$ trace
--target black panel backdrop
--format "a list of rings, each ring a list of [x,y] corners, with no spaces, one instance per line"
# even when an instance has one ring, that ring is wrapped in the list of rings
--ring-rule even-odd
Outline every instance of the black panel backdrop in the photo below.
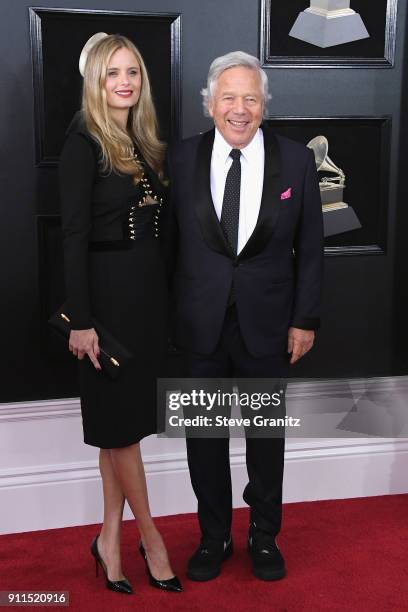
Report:
[[[2,60],[2,85],[0,89],[2,214],[0,249],[2,299],[0,303],[1,338],[0,403],[74,396],[78,393],[73,359],[45,331],[41,304],[62,292],[62,278],[55,272],[60,265],[58,210],[56,167],[36,165],[35,135],[38,118],[34,111],[33,74],[30,52],[29,3],[24,0],[2,0],[0,8],[0,48]],[[397,340],[407,312],[406,273],[406,213],[400,213],[406,202],[397,198],[399,159],[406,159],[408,143],[405,135],[399,150],[400,102],[407,0],[399,0],[395,65],[394,69],[301,69],[267,68],[273,96],[269,111],[270,116],[327,117],[391,117],[389,190],[386,196],[387,219],[383,229],[387,246],[385,254],[332,257],[326,257],[323,323],[315,350],[294,370],[298,376],[366,376],[391,374],[393,358],[396,371],[401,371],[403,349],[393,352],[392,327]],[[43,0],[44,8],[72,8],[182,14],[182,134],[186,137],[209,127],[211,122],[203,116],[199,91],[204,84],[209,64],[214,57],[238,48],[258,56],[260,40],[260,1],[174,0]],[[69,83],[78,81],[78,75],[60,73],[56,64],[50,82],[61,83],[60,99],[47,100],[48,108],[57,121],[66,121],[64,98],[73,92]],[[47,34],[64,44],[54,29]],[[77,32],[72,24],[71,42],[77,39]],[[160,96],[161,83],[155,83],[155,95]],[[379,32],[377,44],[382,48],[384,43]],[[378,143],[373,141],[369,148],[378,151]],[[276,1],[274,7],[290,4]],[[370,203],[366,201],[363,209],[369,211]],[[400,234],[396,234],[398,213]],[[51,285],[55,293],[47,297]],[[154,39],[145,42],[154,47]],[[53,147],[60,144],[57,135]],[[360,9],[356,0],[352,7]],[[155,59],[161,61],[159,51]]]
[[[171,74],[170,66],[171,40],[171,29],[170,25],[174,18],[170,17],[149,17],[114,14],[109,15],[74,12],[38,12],[42,36],[42,51],[44,114],[47,119],[45,144],[43,154],[44,158],[52,158],[61,150],[64,139],[64,126],[69,125],[73,114],[80,104],[80,96],[82,80],[78,70],[78,57],[85,41],[97,31],[104,31],[108,33],[120,33],[130,38],[138,47],[149,69],[153,96],[156,103],[159,122],[162,129],[162,135],[167,141],[171,135],[169,129],[171,118],[170,90]]]
[[[345,173],[344,201],[352,207],[357,215],[362,227],[343,234],[335,235],[325,239],[325,247],[376,246],[384,252],[386,245],[386,223],[387,219],[389,154],[388,137],[390,120],[369,118],[347,118],[303,119],[294,118],[269,121],[277,133],[307,145],[316,136],[322,135],[328,140],[328,158]],[[333,173],[323,171],[319,172],[320,180],[324,177],[335,177]]]
[[[307,56],[311,55],[325,57],[341,56],[356,57],[369,57],[376,58],[383,56],[385,40],[385,23],[387,0],[377,0],[373,3],[366,0],[354,0],[351,4],[352,9],[359,13],[370,36],[369,38],[327,48],[321,48],[304,42],[288,35],[299,13],[310,6],[309,0],[292,0],[284,3],[271,0],[271,43],[269,51],[271,55],[300,56]],[[283,11],[281,4],[286,5]]]
[[[400,180],[397,189],[398,204],[396,214],[396,243],[395,266],[396,271],[393,301],[393,338],[394,342],[393,359],[393,371],[398,375],[408,375],[408,327],[407,323],[408,301],[408,179],[407,175],[408,129],[408,75],[408,40],[405,36],[405,55],[403,81],[403,92],[401,106],[404,111],[401,116],[399,171]]]

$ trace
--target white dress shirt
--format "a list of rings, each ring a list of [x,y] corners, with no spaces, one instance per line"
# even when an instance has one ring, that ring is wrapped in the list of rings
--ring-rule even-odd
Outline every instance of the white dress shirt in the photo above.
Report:
[[[240,253],[255,229],[259,213],[262,195],[264,171],[264,142],[262,130],[258,128],[257,132],[249,144],[241,150],[241,179],[240,206],[237,253]],[[223,198],[227,174],[233,161],[230,155],[232,148],[225,140],[216,127],[211,162],[210,181],[212,198],[217,217],[221,219]]]

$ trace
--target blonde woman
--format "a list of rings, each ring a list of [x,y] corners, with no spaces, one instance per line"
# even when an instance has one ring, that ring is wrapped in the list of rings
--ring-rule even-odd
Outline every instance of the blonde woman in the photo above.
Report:
[[[104,500],[104,519],[101,531],[92,542],[91,551],[96,563],[105,572],[107,588],[122,593],[130,594],[134,591],[122,572],[120,545],[122,514],[126,498],[136,519],[141,538],[140,548],[152,586],[173,592],[182,591],[181,585],[171,568],[164,543],[150,515],[144,470],[139,445],[141,439],[157,431],[155,397],[155,385],[165,351],[167,298],[164,272],[159,249],[159,220],[166,193],[163,174],[164,145],[158,140],[156,119],[146,67],[139,52],[130,40],[122,36],[98,33],[85,46],[79,63],[84,77],[82,111],[70,127],[61,157],[59,170],[63,233],[66,289],[71,325],[69,349],[79,361],[81,407],[85,443],[99,447]],[[116,380],[111,380],[101,372],[99,337],[92,324],[93,318],[102,323],[112,336],[134,355]]]

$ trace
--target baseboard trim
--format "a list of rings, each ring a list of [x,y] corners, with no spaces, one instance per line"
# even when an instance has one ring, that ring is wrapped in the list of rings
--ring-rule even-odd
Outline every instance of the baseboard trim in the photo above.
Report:
[[[80,403],[78,398],[67,398],[69,399],[37,401],[20,403],[8,403],[0,404],[0,423],[14,422],[18,421],[44,419],[67,418],[73,418],[80,415]]]
[[[368,387],[371,393],[390,392],[408,394],[408,376],[399,376],[395,377],[383,377],[344,379],[330,379],[298,380],[290,383],[287,393],[287,401],[323,397],[327,398],[334,397],[340,397],[351,392],[357,395],[366,392]],[[71,418],[80,415],[80,405],[79,398],[66,398],[62,399],[7,403],[0,404],[0,422],[10,422],[27,419],[31,420],[49,418]]]
[[[298,442],[291,442],[286,443],[285,463],[301,461],[313,461],[327,458],[360,456],[371,457],[378,454],[387,453],[408,453],[408,439],[387,439],[383,438],[375,440],[369,439],[356,443],[356,439],[336,440],[318,440]],[[100,480],[98,461],[84,461],[67,463],[40,465],[22,468],[0,469],[0,489],[14,487],[27,487],[35,485],[45,485],[93,480]],[[158,455],[144,455],[144,463],[146,474],[158,476],[170,473],[188,473],[186,454],[183,452]],[[245,447],[230,449],[231,465],[236,468],[246,468]]]

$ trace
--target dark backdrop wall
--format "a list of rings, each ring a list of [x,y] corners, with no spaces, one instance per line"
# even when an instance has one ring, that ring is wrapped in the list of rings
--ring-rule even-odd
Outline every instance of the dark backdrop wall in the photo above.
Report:
[[[326,257],[323,323],[315,349],[296,370],[298,376],[385,376],[394,372],[403,373],[403,360],[398,331],[403,323],[408,306],[404,283],[406,256],[407,216],[401,208],[407,204],[396,197],[399,190],[405,173],[400,160],[406,158],[408,143],[406,136],[400,142],[402,75],[407,0],[399,0],[395,68],[309,69],[267,68],[273,96],[269,109],[270,116],[286,117],[291,116],[390,116],[392,120],[390,164],[390,187],[387,199],[387,248],[385,254],[332,257]],[[55,167],[37,167],[35,161],[35,126],[29,24],[29,3],[23,0],[3,0],[0,7],[0,50],[2,61],[2,86],[0,91],[1,135],[1,182],[2,186],[0,240],[1,290],[1,331],[0,402],[5,402],[77,396],[74,362],[49,336],[44,328],[40,304],[38,215],[59,213]],[[260,6],[258,0],[123,0],[77,0],[71,1],[43,0],[42,7],[181,13],[182,19],[181,57],[182,63],[181,100],[182,104],[181,133],[185,137],[208,128],[211,123],[203,116],[199,91],[204,84],[209,64],[214,57],[238,48],[259,56]]]
[[[407,322],[408,300],[408,276],[407,272],[408,256],[408,182],[406,174],[407,170],[408,130],[408,40],[405,35],[405,58],[402,79],[401,117],[400,128],[399,159],[399,178],[397,188],[396,225],[395,254],[395,276],[393,302],[393,373],[405,376],[408,372],[408,327]]]

